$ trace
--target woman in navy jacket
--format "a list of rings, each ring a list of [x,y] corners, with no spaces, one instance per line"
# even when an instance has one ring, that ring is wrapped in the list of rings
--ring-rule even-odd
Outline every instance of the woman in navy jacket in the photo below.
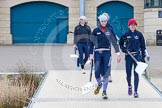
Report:
[[[90,47],[90,59],[93,60],[94,58],[95,68],[95,77],[97,81],[98,85],[94,92],[94,93],[96,96],[99,92],[102,86],[103,85],[103,91],[102,93],[103,99],[107,99],[108,98],[107,95],[108,77],[110,71],[108,71],[109,66],[108,65],[110,60],[111,54],[111,44],[113,45],[115,50],[117,54],[117,62],[120,62],[121,58],[120,57],[119,46],[118,48],[116,36],[114,36],[112,29],[109,28],[109,26],[107,26],[108,19],[107,18],[105,15],[100,15],[99,18],[100,23],[98,27],[97,27],[93,30],[92,35],[90,38],[91,42]],[[103,80],[101,80],[101,76],[103,76]],[[94,56],[93,58],[93,54],[94,52]],[[103,81],[103,84],[102,83]]]
[[[74,30],[74,47],[78,49],[79,55],[79,57],[77,61],[77,65],[79,68],[79,64],[81,65],[82,73],[85,74],[84,66],[88,59],[89,55],[89,51],[88,46],[89,42],[89,38],[91,34],[91,28],[87,25],[86,18],[85,16],[81,16],[80,18],[80,22],[79,25],[76,26]]]
[[[125,53],[126,70],[127,79],[128,87],[128,95],[132,95],[132,91],[131,76],[132,72],[131,72],[133,64],[134,66],[134,97],[137,98],[139,96],[137,91],[138,91],[139,76],[138,75],[135,71],[135,69],[137,65],[133,59],[132,59],[130,55],[128,55],[127,50],[139,61],[144,61],[145,55],[145,51],[146,49],[144,35],[143,37],[142,33],[137,30],[136,31],[137,23],[135,19],[130,19],[128,22],[129,29],[121,38],[119,43],[120,45],[121,50]]]

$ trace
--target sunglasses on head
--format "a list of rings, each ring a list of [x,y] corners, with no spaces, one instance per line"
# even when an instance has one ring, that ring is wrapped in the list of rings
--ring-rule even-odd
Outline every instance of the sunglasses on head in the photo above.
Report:
[[[129,24],[132,26],[136,26],[136,24],[132,23],[134,24]]]
[[[103,22],[108,22],[106,20],[104,21],[100,21]]]

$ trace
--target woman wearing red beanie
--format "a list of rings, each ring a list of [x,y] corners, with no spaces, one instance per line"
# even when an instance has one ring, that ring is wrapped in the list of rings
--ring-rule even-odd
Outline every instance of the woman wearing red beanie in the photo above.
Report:
[[[121,50],[125,53],[126,69],[126,75],[127,75],[126,77],[128,85],[128,95],[132,95],[132,91],[131,76],[132,75],[131,71],[134,64],[134,98],[138,98],[139,96],[138,91],[139,77],[136,71],[135,70],[135,69],[137,65],[133,59],[132,59],[130,55],[127,54],[127,50],[128,51],[139,61],[144,61],[145,55],[145,48],[146,50],[144,35],[143,37],[142,33],[137,30],[136,29],[137,25],[137,21],[134,19],[130,19],[128,22],[129,29],[121,38],[119,43],[120,45]]]

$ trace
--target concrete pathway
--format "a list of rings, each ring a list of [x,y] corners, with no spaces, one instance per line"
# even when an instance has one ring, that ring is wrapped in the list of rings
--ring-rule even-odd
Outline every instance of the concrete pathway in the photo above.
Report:
[[[28,108],[101,108],[105,107],[114,108],[161,108],[162,104],[162,97],[158,92],[157,90],[153,88],[149,82],[142,76],[141,78],[140,76],[139,93],[139,98],[135,98],[132,96],[128,96],[127,91],[127,84],[125,78],[125,71],[123,70],[113,70],[112,72],[113,82],[109,84],[108,91],[108,95],[109,99],[107,100],[103,100],[101,95],[102,91],[97,96],[93,94],[93,89],[89,94],[83,95],[81,93],[81,87],[88,82],[89,74],[89,70],[87,70],[87,74],[83,75],[80,71],[70,70],[52,70],[47,72],[47,74],[40,87],[34,96]],[[92,81],[95,86],[96,82],[93,75],[93,77]]]

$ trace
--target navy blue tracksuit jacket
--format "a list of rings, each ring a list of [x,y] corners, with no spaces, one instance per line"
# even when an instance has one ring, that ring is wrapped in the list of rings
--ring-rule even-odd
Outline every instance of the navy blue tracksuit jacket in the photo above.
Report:
[[[140,52],[142,56],[145,56],[145,51],[146,47],[145,44],[145,40],[141,32],[140,32],[136,30],[133,32],[131,30],[127,30],[129,31],[125,33],[121,38],[119,43],[120,45],[121,50],[125,53],[126,53],[126,49],[127,50],[131,52]]]

